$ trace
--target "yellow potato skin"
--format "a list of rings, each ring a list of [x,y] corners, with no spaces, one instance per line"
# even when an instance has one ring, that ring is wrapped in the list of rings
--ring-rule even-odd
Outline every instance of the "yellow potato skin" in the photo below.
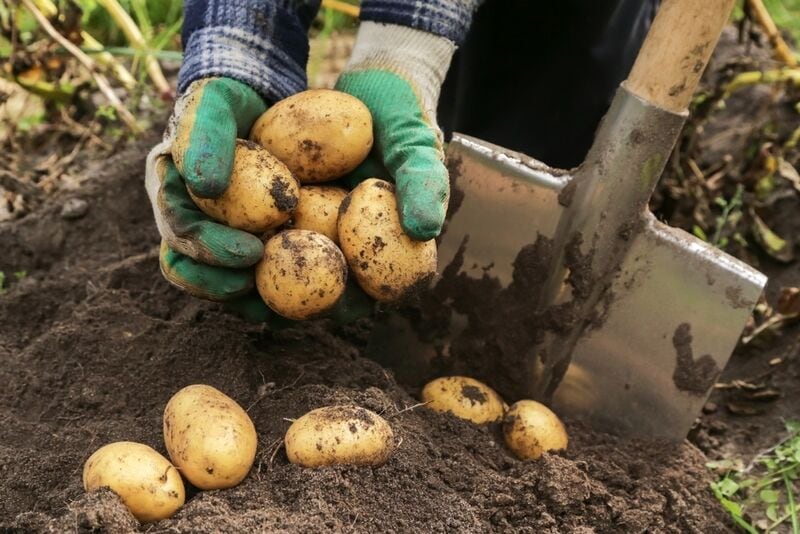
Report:
[[[169,401],[164,411],[163,424],[164,439],[169,455],[184,477],[198,488],[207,490],[233,487],[240,483],[248,473],[255,458],[258,439],[253,422],[244,410],[232,399],[220,391],[208,385],[197,384],[188,386],[177,392]]]
[[[85,463],[83,471],[83,485],[86,492],[106,486],[116,493],[135,517],[142,522],[151,522],[171,517],[185,502],[185,489],[179,472],[167,459],[149,446],[139,443],[123,441],[105,445],[93,453]]]
[[[507,446],[521,459],[537,459],[546,451],[565,449],[568,444],[568,437],[564,426],[556,414],[542,404],[532,400],[521,400],[511,406],[504,419],[503,426],[503,432]]]
[[[292,217],[293,228],[313,231],[323,234],[338,245],[338,231],[337,227],[339,208],[342,202],[347,195],[347,191],[338,187],[322,186],[306,186],[300,188],[299,203]]]
[[[288,97],[270,108],[256,121],[251,130],[250,139],[266,148],[289,168],[293,175],[302,183],[316,183],[328,181],[345,175],[353,170],[366,158],[373,144],[373,131],[371,114],[365,105],[355,97],[338,91],[326,89],[312,89]]]
[[[189,194],[199,209],[215,220],[232,227],[253,233],[260,233],[279,226],[287,221],[297,206],[299,197],[299,185],[286,166],[264,149],[256,144],[249,141],[237,139],[233,167],[229,185],[221,197],[213,199],[199,198],[189,190]]]
[[[347,278],[347,264],[341,251],[329,238],[319,233],[307,230],[286,230],[271,238],[265,245],[263,259],[257,264],[255,273],[257,290],[264,301],[272,310],[284,317],[294,320],[304,320],[320,315],[333,307],[344,292]]]
[[[338,223],[339,241],[351,271],[365,292],[379,302],[394,302],[402,300],[412,294],[417,289],[426,285],[436,272],[437,262],[437,248],[434,240],[423,242],[412,240],[402,231],[393,184],[371,177],[360,184],[350,192],[341,205]]]
[[[424,386],[421,396],[427,407],[437,412],[449,412],[458,417],[479,424],[493,423],[502,420],[507,407],[504,401],[492,388],[477,380],[462,376],[449,376],[435,379]]]
[[[342,405],[319,408],[311,411],[296,420],[290,427],[285,436],[285,446],[288,459],[292,463],[311,468],[334,465],[381,465],[388,460],[394,450],[393,432],[387,421],[377,414],[366,409],[352,405]]]

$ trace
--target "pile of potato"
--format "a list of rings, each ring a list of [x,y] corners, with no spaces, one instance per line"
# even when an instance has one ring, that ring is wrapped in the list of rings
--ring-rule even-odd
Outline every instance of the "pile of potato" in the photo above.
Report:
[[[295,320],[317,317],[330,310],[344,293],[349,270],[367,294],[382,303],[401,300],[435,273],[437,261],[435,241],[419,242],[411,239],[402,231],[392,183],[374,178],[366,180],[349,192],[335,185],[321,185],[345,176],[365,160],[373,145],[372,117],[366,106],[355,97],[333,90],[317,89],[302,92],[281,101],[264,113],[253,125],[249,140],[237,140],[233,170],[229,187],[221,197],[213,199],[192,198],[202,211],[219,222],[266,238],[263,260],[256,267],[256,281],[258,292],[269,307],[281,316]]]

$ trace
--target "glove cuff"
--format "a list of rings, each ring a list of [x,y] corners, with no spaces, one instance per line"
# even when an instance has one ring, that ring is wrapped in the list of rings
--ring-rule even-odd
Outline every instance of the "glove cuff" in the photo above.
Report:
[[[421,101],[421,106],[426,115],[434,118],[442,84],[447,73],[456,47],[451,40],[427,32],[403,26],[366,21],[361,24],[351,56],[345,72],[351,72],[367,70],[382,70],[391,72],[408,81]]]

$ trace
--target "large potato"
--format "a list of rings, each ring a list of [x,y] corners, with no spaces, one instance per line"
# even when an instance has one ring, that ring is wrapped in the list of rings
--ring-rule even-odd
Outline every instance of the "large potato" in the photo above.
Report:
[[[269,307],[281,316],[295,320],[309,319],[328,311],[334,306],[345,290],[347,275],[347,266],[343,254],[329,238],[319,233],[306,230],[287,230],[271,238],[265,245],[263,260],[256,266],[256,283],[258,292]]]
[[[288,430],[285,437],[285,447],[289,461],[307,467],[316,467],[334,465],[379,465],[385,463],[392,453],[394,446],[392,429],[382,417],[366,409],[351,405],[342,405],[319,408],[307,413],[295,421]]]
[[[413,240],[404,233],[400,222],[393,185],[385,181],[372,178],[363,182],[353,189],[341,204],[338,227],[340,245],[350,268],[363,290],[378,301],[387,302],[402,300],[419,289],[426,287],[436,270],[437,262],[437,248],[434,240],[423,242]]]
[[[457,417],[471,421],[477,424],[484,424],[500,421],[503,417],[507,407],[501,397],[491,388],[485,384],[472,378],[461,376],[451,376],[436,379],[426,384],[422,391],[421,396],[427,407],[438,412],[449,412]]]
[[[197,197],[189,190],[191,198],[202,211],[214,219],[231,227],[254,233],[260,233],[279,226],[288,220],[298,204],[299,192],[299,185],[286,166],[264,149],[253,142],[239,139],[236,143],[234,163],[229,185],[221,197],[213,199],[205,199]]]
[[[184,486],[178,470],[165,458],[149,446],[133,442],[122,441],[105,445],[93,453],[85,463],[83,471],[83,484],[86,491],[107,487],[116,493],[135,517],[142,522],[156,521],[170,517],[184,504],[185,496]]]
[[[232,399],[211,386],[198,384],[185,387],[176,393],[169,401],[164,411],[163,428],[165,443],[170,456],[183,475],[194,485],[201,489],[216,489],[233,487],[242,481],[250,470],[255,457],[258,439],[253,422],[244,410]]]
[[[309,186],[300,188],[299,203],[292,217],[293,223],[293,228],[314,231],[322,234],[338,244],[338,231],[337,227],[339,208],[342,202],[347,195],[347,191],[338,187],[322,186]]]
[[[532,400],[521,400],[511,406],[504,419],[503,426],[503,432],[507,446],[521,459],[538,459],[545,451],[565,449],[568,444],[568,437],[563,424],[555,413],[542,404]]]
[[[372,119],[369,110],[360,100],[348,94],[328,89],[313,89],[296,94],[281,101],[269,109],[256,121],[251,130],[250,138],[267,149],[287,166],[295,177],[303,183],[314,183],[328,181],[345,175],[357,167],[368,155],[373,143]]]

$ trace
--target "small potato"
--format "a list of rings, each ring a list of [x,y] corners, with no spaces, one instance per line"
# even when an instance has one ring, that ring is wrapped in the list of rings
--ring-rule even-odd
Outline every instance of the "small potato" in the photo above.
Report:
[[[501,421],[507,407],[503,400],[495,391],[485,384],[472,378],[461,376],[451,376],[436,379],[426,384],[422,391],[421,396],[427,407],[438,412],[449,412],[457,417],[471,421],[477,424],[484,424]]]
[[[532,400],[521,400],[510,407],[503,421],[503,432],[507,446],[521,459],[538,459],[545,451],[565,449],[568,443],[568,437],[564,425],[552,411],[542,404]]]
[[[254,425],[247,413],[232,399],[211,386],[198,384],[185,387],[176,393],[169,401],[164,411],[163,428],[166,447],[171,458],[183,475],[195,486],[201,489],[211,489],[230,488],[240,483],[248,473],[254,461],[258,440]]]
[[[362,288],[368,295],[381,302],[401,301],[427,285],[435,273],[437,265],[437,248],[434,240],[423,242],[413,240],[406,235],[401,227],[393,185],[385,181],[372,178],[363,182],[353,189],[341,204],[338,227],[340,245],[350,268]]]
[[[337,187],[319,186],[300,187],[300,194],[298,206],[292,217],[293,221],[293,228],[313,231],[323,234],[338,245],[338,234],[337,225],[339,208],[343,200],[347,195],[347,191]]]
[[[256,121],[251,130],[250,139],[264,147],[287,166],[295,177],[303,183],[315,183],[327,181],[343,176],[353,170],[366,158],[373,144],[372,117],[366,106],[355,97],[338,91],[325,89],[313,89],[296,94],[281,101],[269,109]]]
[[[298,204],[299,192],[299,185],[284,164],[274,157],[266,150],[252,142],[239,139],[236,143],[234,163],[229,185],[221,197],[213,199],[199,198],[189,191],[190,196],[200,210],[214,219],[231,227],[254,233],[260,233],[279,226],[288,220]]]
[[[394,447],[392,428],[382,417],[366,409],[351,405],[343,405],[319,408],[311,411],[296,420],[287,431],[285,438],[286,453],[290,462],[307,467],[316,467],[334,465],[380,465],[386,462],[391,455]]]
[[[105,445],[93,453],[85,463],[83,471],[83,484],[86,491],[107,487],[117,494],[131,512],[139,521],[148,522],[156,521],[170,517],[185,503],[185,492],[183,482],[177,469],[163,456],[149,446],[139,443],[123,441]]]
[[[342,295],[346,287],[347,267],[343,254],[329,238],[319,233],[306,230],[287,230],[271,238],[265,245],[264,258],[256,267],[256,283],[258,292],[269,307],[281,316],[294,320],[302,320],[315,317],[331,309]]]

